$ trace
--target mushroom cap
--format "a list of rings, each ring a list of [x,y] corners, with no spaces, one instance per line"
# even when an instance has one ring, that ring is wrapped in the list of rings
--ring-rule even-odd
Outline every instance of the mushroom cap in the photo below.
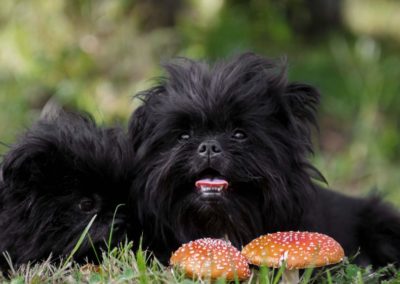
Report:
[[[287,269],[300,269],[312,267],[318,267],[337,263],[343,260],[344,252],[340,244],[330,237],[324,234],[309,232],[296,232],[290,231],[288,232],[280,232],[264,235],[252,241],[242,249],[242,253],[248,260],[252,264],[259,265],[264,265],[276,268],[281,266],[285,260]]]
[[[223,277],[228,280],[234,280],[236,275],[239,280],[244,280],[250,276],[250,270],[246,258],[234,247],[230,243],[220,239],[203,238],[184,244],[176,251],[174,253],[170,259],[170,264],[182,268],[187,276],[192,278],[194,277],[215,279]]]

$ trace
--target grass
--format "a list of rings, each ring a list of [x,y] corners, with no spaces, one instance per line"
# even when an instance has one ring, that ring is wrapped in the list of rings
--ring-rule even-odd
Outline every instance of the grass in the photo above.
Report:
[[[50,258],[43,262],[34,264],[29,263],[18,268],[13,267],[11,259],[7,256],[10,268],[7,274],[0,274],[0,282],[13,284],[26,283],[136,283],[144,284],[153,283],[210,283],[208,279],[188,279],[180,269],[176,269],[162,264],[140,245],[137,251],[133,251],[133,243],[126,241],[113,248],[109,246],[112,235],[111,232],[107,244],[107,249],[101,252],[101,256],[97,258],[99,264],[87,263],[81,264],[73,261],[73,257],[86,237],[90,239],[89,230],[95,219],[96,214],[87,225],[69,256],[57,264],[51,262]],[[299,280],[301,284],[314,283],[325,283],[329,284],[336,283],[400,283],[400,271],[389,265],[374,272],[370,267],[363,268],[352,264],[346,257],[342,263],[323,269],[306,269]],[[252,267],[251,277],[243,283],[278,284],[285,269],[282,265],[280,269],[271,269],[267,267]],[[228,282],[222,278],[214,282],[219,284]],[[233,282],[239,284],[237,279]]]
[[[132,251],[132,243],[126,242],[119,246],[110,250],[109,252],[103,251],[102,256],[102,261],[98,266],[90,263],[81,265],[71,261],[58,265],[53,264],[48,260],[39,264],[23,266],[16,270],[10,270],[8,277],[1,276],[0,281],[3,283],[7,282],[15,284],[20,283],[139,283],[143,284],[152,283],[204,283],[209,281],[203,280],[187,279],[181,271],[164,266],[155,259],[151,257],[149,253],[141,249],[136,252]],[[393,267],[389,266],[377,271],[373,271],[369,268],[360,268],[346,260],[342,263],[324,270],[306,270],[301,279],[301,283],[400,283],[400,271],[396,271]],[[251,276],[245,283],[256,283],[275,284],[279,283],[284,269],[271,269],[263,267],[259,269],[253,268]],[[382,274],[389,273],[394,276],[391,279],[381,280]],[[216,283],[226,283],[225,279],[219,279]]]

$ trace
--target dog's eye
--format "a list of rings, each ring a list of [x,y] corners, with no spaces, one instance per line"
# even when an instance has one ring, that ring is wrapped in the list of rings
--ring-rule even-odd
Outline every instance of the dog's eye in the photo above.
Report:
[[[84,212],[87,213],[93,211],[95,208],[95,201],[89,198],[85,198],[81,200],[79,204],[79,209]]]
[[[232,138],[233,138],[237,140],[242,140],[246,138],[247,138],[247,136],[243,131],[237,130],[233,133]]]
[[[182,132],[179,136],[179,140],[182,141],[186,141],[190,139],[190,134],[185,132],[183,134]]]

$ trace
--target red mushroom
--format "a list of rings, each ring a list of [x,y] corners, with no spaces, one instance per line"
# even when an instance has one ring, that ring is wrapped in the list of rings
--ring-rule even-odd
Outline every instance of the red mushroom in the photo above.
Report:
[[[227,280],[234,280],[236,276],[239,280],[243,280],[249,277],[250,271],[246,258],[234,247],[228,242],[219,239],[203,238],[183,245],[173,254],[170,260],[171,265],[180,267],[188,277],[194,278],[192,277],[215,279],[223,277]]]
[[[307,232],[291,232],[279,232],[262,236],[254,240],[243,248],[242,253],[251,263],[259,266],[264,265],[275,268],[280,267],[284,262],[286,265],[286,269],[283,275],[283,283],[298,283],[298,269],[314,267],[319,267],[340,262],[344,256],[343,248],[332,238],[324,234]]]

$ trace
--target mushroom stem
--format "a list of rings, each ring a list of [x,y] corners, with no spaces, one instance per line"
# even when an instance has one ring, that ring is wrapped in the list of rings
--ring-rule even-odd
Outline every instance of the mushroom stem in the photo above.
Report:
[[[297,269],[290,270],[286,269],[283,273],[282,275],[282,279],[280,283],[281,284],[298,284],[299,282],[299,270]]]

